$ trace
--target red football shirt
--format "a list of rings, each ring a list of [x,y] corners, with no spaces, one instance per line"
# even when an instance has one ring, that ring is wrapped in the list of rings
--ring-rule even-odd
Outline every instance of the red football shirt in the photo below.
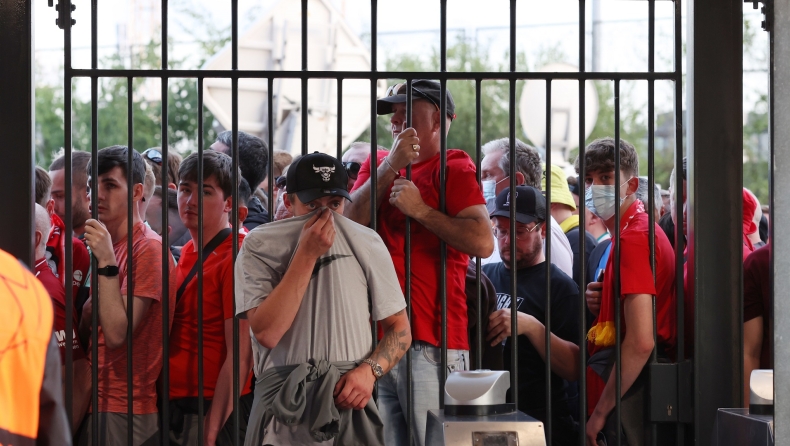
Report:
[[[46,257],[35,262],[35,275],[47,291],[52,301],[54,313],[53,328],[56,337],[61,358],[61,364],[65,364],[66,346],[66,310],[65,293],[63,285],[53,273],[47,263]],[[81,349],[76,331],[78,324],[75,310],[72,315],[72,348],[74,360],[81,359],[85,357],[83,350]]]
[[[650,260],[649,231],[649,217],[644,211],[644,204],[638,200],[620,217],[620,273],[621,301],[629,294],[648,294],[656,296],[657,339],[659,349],[671,357],[673,356],[676,338],[675,275],[675,260],[674,251],[666,236],[659,226],[655,223],[655,254],[656,276],[654,283]],[[605,383],[594,370],[587,367],[587,378],[588,414],[592,414],[604,389]],[[603,282],[602,299],[611,301],[615,298],[614,293],[614,251],[617,241],[612,239],[612,253],[608,258]],[[621,313],[621,340],[624,339],[627,328],[622,310]],[[588,341],[588,350],[591,355],[603,348]]]
[[[59,279],[63,286],[68,286],[69,282],[65,280],[65,247],[66,239],[64,235],[66,228],[65,224],[56,214],[52,214],[50,218],[51,222],[51,228],[47,243],[47,258],[49,266],[56,278]],[[76,309],[81,312],[80,304],[85,303],[78,300],[78,292],[86,283],[90,266],[90,256],[86,247],[82,240],[72,236],[72,260],[73,274],[71,282],[73,292],[72,297]]]
[[[203,355],[204,397],[209,399],[213,397],[218,375],[227,355],[224,327],[225,321],[234,317],[234,265],[232,257],[232,235],[226,238],[203,262]],[[196,274],[186,287],[182,296],[176,305],[172,330],[170,336],[170,399],[198,396],[198,286],[198,275]],[[180,288],[186,277],[196,263],[199,256],[191,239],[183,246],[180,259],[176,269],[177,281],[176,289]],[[249,379],[242,389],[241,394],[249,393],[251,380]],[[245,235],[240,232],[238,242],[240,248]]]
[[[132,339],[132,372],[133,414],[157,413],[157,388],[156,383],[162,369],[163,351],[163,338],[162,303],[168,303],[169,326],[171,327],[175,304],[175,269],[172,257],[168,255],[169,281],[168,297],[163,296],[162,264],[163,256],[161,238],[141,221],[133,226],[131,254],[127,249],[128,241],[124,238],[113,245],[119,273],[120,291],[122,295],[127,295],[129,283],[127,262],[132,262],[133,273],[132,282],[133,287],[132,296],[151,299],[151,304],[136,329]],[[126,413],[128,401],[127,350],[126,344],[115,349],[109,349],[106,345],[101,325],[98,334],[98,385],[99,412]]]
[[[411,233],[412,336],[414,340],[420,340],[436,346],[441,345],[441,303],[439,294],[440,264],[440,238],[412,218],[410,223]],[[447,245],[447,311],[448,349],[469,349],[467,334],[468,326],[465,287],[465,277],[469,256]],[[468,207],[485,203],[476,178],[475,165],[469,156],[461,150],[448,150],[446,176],[446,214],[453,217]],[[379,206],[377,222],[378,232],[390,252],[401,286],[405,291],[405,215],[385,199]],[[420,191],[422,198],[427,205],[435,209],[439,209],[440,169],[440,154],[412,166],[412,181]],[[369,158],[362,166],[355,184],[355,190],[370,178],[370,162]],[[387,155],[387,151],[379,151],[377,156],[379,165]],[[406,169],[402,169],[399,174],[405,178]],[[386,197],[390,194],[391,186],[387,190]]]

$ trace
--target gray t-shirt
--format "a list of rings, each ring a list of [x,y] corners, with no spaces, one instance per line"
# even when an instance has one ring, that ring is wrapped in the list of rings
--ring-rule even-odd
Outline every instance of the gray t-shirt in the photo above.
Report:
[[[331,362],[360,360],[368,357],[372,350],[372,341],[370,320],[381,320],[405,308],[405,302],[390,255],[378,234],[372,230],[335,213],[334,218],[336,233],[333,245],[317,262],[303,300],[292,325],[273,349],[265,349],[253,336],[254,371],[257,376],[270,367],[298,364],[314,359],[325,359]],[[236,313],[239,318],[247,317],[245,312],[261,304],[282,279],[295,253],[304,223],[314,214],[279,221],[259,226],[247,234],[235,264],[236,296]],[[373,309],[369,310],[368,292]]]

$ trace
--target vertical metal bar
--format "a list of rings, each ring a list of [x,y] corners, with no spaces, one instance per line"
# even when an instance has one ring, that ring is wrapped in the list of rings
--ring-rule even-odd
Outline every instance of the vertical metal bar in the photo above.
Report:
[[[92,308],[91,355],[92,377],[92,415],[91,432],[93,444],[99,444],[98,362],[98,330],[99,324],[98,317],[100,304],[98,284],[98,275],[94,273],[98,268],[96,256],[91,254],[91,276]],[[91,189],[91,213],[93,219],[98,219],[98,131],[98,78],[94,74],[91,78]],[[91,0],[91,68],[96,70],[98,63],[97,51],[98,41],[98,26],[97,22],[98,10],[98,0]]]
[[[649,256],[654,285],[656,281],[655,238],[655,153],[654,141],[655,137],[654,124],[655,117],[654,112],[655,103],[654,98],[654,80],[648,80],[648,166],[648,209],[649,229],[648,233],[649,249]],[[648,71],[652,74],[655,70],[655,0],[648,0]],[[653,338],[654,347],[649,361],[656,364],[658,347],[656,295],[651,298],[652,306]],[[651,444],[655,446],[658,444],[657,435],[657,424],[651,421],[650,428]],[[654,395],[648,395],[648,399],[652,399]],[[678,323],[683,324],[679,319]]]
[[[684,257],[685,236],[683,230],[683,222],[685,218],[682,211],[683,203],[682,197],[684,193],[683,186],[684,179],[683,166],[683,134],[682,89],[683,81],[682,64],[683,52],[682,41],[681,0],[676,0],[674,7],[674,36],[674,88],[675,152],[675,182],[673,186],[675,193],[676,218],[675,231],[675,287],[677,331],[676,343],[677,349],[677,361],[682,361],[686,360],[685,343],[685,320]],[[676,445],[683,446],[685,442],[685,425],[678,422],[676,433]],[[679,420],[683,414],[679,413]]]
[[[683,229],[683,222],[685,218],[683,214],[684,179],[683,166],[683,120],[682,109],[683,105],[682,86],[683,82],[682,65],[683,52],[682,41],[681,0],[676,0],[674,4],[674,78],[674,98],[675,158],[674,162],[676,175],[674,183],[676,216],[675,233],[675,264],[677,315],[677,346],[678,360],[684,360],[686,355],[685,350],[684,297],[684,247],[687,243]]]
[[[481,87],[482,78],[475,79],[475,102],[476,108],[475,121],[475,156],[476,178],[478,184],[482,192],[482,170],[481,166],[482,156],[482,110]],[[482,310],[483,306],[482,299],[481,268],[481,260],[479,256],[475,257],[475,266],[476,280],[475,287],[477,299],[477,303],[476,342],[475,348],[477,352],[474,368],[478,370],[482,368],[483,336],[482,328],[483,320]]]
[[[787,293],[779,290],[790,290],[790,277],[787,273],[790,269],[790,238],[776,235],[790,233],[790,195],[786,193],[778,194],[781,185],[786,185],[790,180],[788,168],[790,160],[790,151],[788,147],[790,126],[777,124],[788,122],[789,115],[790,93],[788,78],[790,69],[790,4],[783,2],[772,2],[773,16],[773,27],[770,36],[770,83],[769,108],[771,151],[771,177],[770,188],[771,192],[770,217],[770,274],[773,294],[772,305],[774,325],[773,331],[774,349],[773,353],[774,363],[775,438],[776,444],[788,444],[790,440],[790,431],[788,421],[790,417],[790,381],[788,373],[790,369],[790,351],[787,337],[778,334],[788,332],[790,320],[790,302],[786,297]]]
[[[231,0],[232,14],[232,34],[231,39],[233,50],[232,70],[235,72],[232,81],[232,160],[232,201],[233,205],[231,210],[232,232],[232,256],[234,265],[238,254],[239,236],[238,212],[239,208],[238,198],[239,194],[239,159],[238,124],[239,120],[238,111],[238,85],[239,79],[236,75],[239,69],[238,63],[239,27],[238,0]],[[233,425],[233,446],[239,446],[240,417],[239,410],[240,384],[239,343],[239,319],[234,317],[232,322],[233,362],[233,408],[231,413]],[[236,314],[235,284],[234,283],[233,314]],[[249,185],[252,192],[259,185]],[[303,15],[307,14],[306,7]]]
[[[687,56],[688,175],[687,226],[689,253],[687,278],[693,282],[695,313],[694,386],[695,436],[698,444],[711,444],[716,420],[716,409],[722,407],[741,407],[743,398],[742,303],[742,255],[743,103],[743,4],[739,2],[721,2],[713,0],[697,0],[688,3]],[[729,242],[728,255],[722,255],[722,241]]]
[[[162,342],[163,346],[162,357],[162,367],[161,380],[162,384],[161,419],[161,440],[162,444],[169,444],[169,429],[165,429],[164,426],[169,426],[170,417],[169,412],[169,403],[170,369],[169,365],[170,299],[169,279],[170,275],[169,267],[170,263],[169,238],[168,231],[162,230]],[[162,44],[162,66],[163,74],[161,78],[161,146],[162,157],[161,176],[164,184],[164,179],[168,178],[168,155],[169,151],[168,132],[168,106],[169,78],[167,73],[168,67],[168,47],[167,43],[168,31],[168,0],[162,0],[162,32],[161,36]],[[165,191],[163,191],[162,228],[168,228],[168,218],[169,214],[166,210]]]
[[[203,157],[204,153],[203,128],[203,78],[199,77],[197,81],[198,137],[197,180],[198,208],[198,239],[194,245],[198,256],[197,261],[198,266],[197,275],[197,326],[198,388],[198,444],[202,446],[204,439],[204,377],[204,306],[203,300],[204,260],[203,250],[204,242],[204,235],[203,208],[204,204],[203,189],[204,176]]]
[[[579,427],[579,444],[583,445],[587,442],[585,437],[587,413],[586,363],[587,359],[586,322],[587,309],[585,296],[586,286],[586,256],[581,256],[580,267],[579,300],[579,362],[580,366],[578,384],[578,392],[579,411],[578,415]],[[586,81],[580,79],[578,88],[579,118],[579,146],[579,183],[580,191],[584,190],[586,170],[585,156],[586,146],[585,136],[586,132],[585,111]],[[579,50],[578,59],[580,73],[586,72],[586,36],[585,32],[586,26],[586,7],[585,0],[579,0],[578,20],[579,24]],[[586,228],[585,200],[580,195],[579,204],[579,228]],[[579,253],[586,253],[586,238],[580,229],[580,236]]]
[[[98,317],[100,304],[98,282],[98,277],[95,273],[98,267],[96,256],[91,254],[91,273],[92,307],[91,356],[92,378],[92,421],[91,426],[92,444],[99,444],[99,437],[98,366]],[[91,209],[92,219],[98,219],[98,202],[97,198],[98,190],[98,82],[97,76],[91,76],[91,83]],[[94,0],[92,14],[95,20],[96,12],[95,8],[96,0]],[[94,22],[92,31],[95,35],[96,26]],[[95,40],[92,46],[95,50]]]
[[[683,214],[684,179],[683,166],[683,104],[682,87],[683,83],[682,64],[683,52],[682,41],[681,0],[676,0],[674,4],[673,22],[674,30],[673,34],[674,42],[673,52],[674,72],[674,96],[675,160],[674,164],[676,173],[674,186],[676,217],[674,238],[675,242],[674,250],[675,256],[675,285],[676,307],[677,333],[676,341],[678,361],[684,361],[686,357],[685,347],[686,343],[685,323],[684,248],[687,243],[683,229],[683,222],[685,218]],[[683,446],[685,442],[684,435],[685,427],[682,423],[678,423],[676,433],[676,442],[679,446]],[[689,429],[695,429],[691,425]]]
[[[336,136],[337,144],[336,142],[337,150],[337,159],[340,160],[342,159],[343,151],[343,147],[342,120],[343,90],[343,78],[338,78],[336,82],[337,88],[337,121],[336,123],[337,127]]]
[[[546,285],[545,308],[545,365],[546,387],[546,418],[545,427],[546,441],[547,445],[552,445],[552,400],[551,377],[551,256],[551,232],[550,228],[551,218],[550,210],[551,196],[551,160],[552,156],[551,137],[552,98],[551,79],[546,79],[546,134],[545,147],[546,155],[545,180],[546,186],[545,190],[546,200],[546,220],[544,224],[548,227],[546,231],[545,246]],[[580,227],[580,232],[583,238],[584,229]],[[513,269],[513,275],[517,277],[517,272]],[[515,158],[510,162],[515,164]]]
[[[134,228],[133,209],[133,190],[134,186],[133,169],[133,142],[134,138],[133,115],[133,77],[127,77],[127,137],[128,141],[127,150],[127,218],[127,275],[126,279],[127,287],[127,330],[126,334],[127,360],[127,444],[134,444],[133,415],[133,333],[133,306],[134,298],[133,251],[133,232]]]
[[[648,80],[648,150],[648,193],[649,243],[650,261],[654,284],[656,279],[655,250],[655,219],[654,214],[655,204],[655,195],[654,191],[655,187],[654,118],[654,80]],[[648,69],[650,73],[654,72],[655,47],[655,0],[648,0],[649,14],[649,37],[648,44],[649,48]],[[658,346],[656,306],[655,297],[653,295],[652,304],[653,328],[653,336],[654,346]],[[654,363],[657,359],[657,348],[654,348],[650,358]],[[655,424],[653,424],[653,430],[655,433]]]
[[[303,155],[308,154],[308,121],[309,117],[308,108],[308,81],[307,77],[302,77],[301,83],[301,150]],[[302,0],[301,33],[302,40],[301,43],[301,69],[304,74],[308,71],[308,0]],[[377,158],[371,158],[372,161]]]
[[[370,184],[374,187],[377,183],[377,169],[372,165],[376,163],[377,157],[377,112],[376,108],[377,88],[378,77],[376,77],[377,69],[377,0],[371,0],[371,67],[370,90],[371,106],[370,110],[371,134],[371,153]],[[377,194],[371,192],[371,210],[370,227],[375,231],[377,228]],[[376,324],[372,324],[373,328],[373,341],[375,346],[377,342]]]
[[[238,77],[232,78],[232,136],[233,140],[232,155],[232,200],[233,204],[231,212],[232,230],[232,237],[233,243],[232,250],[233,262],[235,263],[238,254],[239,234],[238,200],[239,172],[239,160],[238,123],[239,119],[238,112]],[[233,318],[233,409],[232,413],[233,421],[233,440],[234,446],[238,446],[239,441],[240,421],[239,407],[240,381],[239,375],[240,371],[239,357],[239,327],[237,318]],[[236,309],[235,300],[235,285],[234,288],[234,304],[233,309],[235,314]],[[235,4],[238,0],[233,0]]]
[[[371,65],[370,94],[371,102],[370,115],[371,129],[370,127],[371,138],[370,151],[371,149],[370,162],[370,183],[374,191],[377,183],[377,168],[373,166],[378,161],[377,150],[377,111],[376,107],[377,89],[377,84],[378,80],[376,76],[377,68],[377,0],[371,0]],[[370,216],[370,228],[377,231],[377,194],[371,192],[370,197],[371,203]],[[373,343],[372,349],[375,349],[378,342],[378,324],[371,324],[372,337]]]
[[[411,235],[410,218],[406,215],[405,222],[405,238],[404,242],[405,256],[405,296],[407,307],[407,316],[410,322],[412,318],[411,293]],[[412,377],[413,377],[411,348],[408,348],[406,358],[407,364],[406,376],[407,390],[406,394],[407,402],[407,436],[410,445],[412,441],[413,429],[412,425],[414,414],[413,388]],[[412,79],[407,79],[406,123],[406,127],[412,127],[413,113],[413,100]],[[412,166],[411,163],[406,167],[406,177],[410,182],[412,178]]]
[[[615,409],[616,415],[616,445],[622,445],[621,392],[622,369],[621,342],[621,287],[620,261],[621,249],[620,237],[621,233],[620,222],[621,214],[619,206],[615,206],[615,219],[614,226],[615,230],[614,239],[614,263],[614,291],[613,295],[615,314],[615,326],[616,330],[615,343],[615,366],[616,382],[615,391],[616,405]],[[615,145],[614,150],[615,166],[614,170],[615,180],[615,203],[620,203],[620,187],[622,180],[620,173],[620,91],[620,81],[616,79],[614,83],[614,113]]]
[[[511,277],[511,334],[510,340],[511,354],[511,391],[513,403],[518,409],[518,355],[517,304],[517,268],[516,255],[511,255],[511,263],[510,267]],[[516,143],[516,126],[515,122],[516,110],[516,82],[512,78],[509,83],[509,153],[510,165],[509,180],[511,193],[516,191],[516,166],[517,162]],[[510,0],[510,72],[516,72],[516,0]],[[511,253],[516,253],[516,222],[517,200],[511,200],[509,238]]]
[[[33,242],[35,231],[35,202],[34,198],[36,125],[35,118],[35,85],[34,78],[36,58],[34,36],[34,19],[37,2],[27,1],[0,2],[0,60],[3,68],[0,77],[0,102],[5,106],[0,109],[0,129],[4,136],[3,162],[14,169],[13,174],[0,176],[0,187],[7,192],[0,201],[3,209],[14,209],[0,220],[0,247],[17,258],[32,270],[35,264]]]
[[[440,293],[442,326],[441,331],[441,359],[440,408],[444,409],[444,388],[448,373],[447,342],[447,243],[441,239],[440,244]],[[447,90],[447,79],[442,76],[440,82],[440,179],[439,211],[445,214],[446,210],[447,152],[446,142]],[[447,71],[447,0],[440,0],[440,27],[441,31],[440,56],[441,73],[444,75]]]
[[[72,66],[71,55],[71,26],[65,26],[64,31],[64,121],[64,158],[65,164],[64,169],[65,181],[64,185],[65,203],[72,203],[73,186],[72,163],[72,83],[71,70]],[[73,322],[74,312],[74,302],[76,297],[73,292],[73,286],[65,286],[66,303],[66,351],[65,380],[66,384],[65,393],[65,402],[68,422],[71,426],[74,420],[73,405],[74,362],[73,353],[73,345],[75,329]],[[73,279],[73,224],[72,220],[73,212],[72,206],[65,206],[65,253],[64,257],[65,263],[65,277]],[[64,280],[64,284],[69,282]]]
[[[168,212],[162,212],[162,347],[162,393],[161,398],[162,422],[161,426],[170,426],[170,421],[170,325],[170,246],[167,233],[168,221]],[[167,156],[169,152],[168,148],[169,144],[167,135],[169,78],[167,74],[162,74],[162,173],[161,178],[167,178]],[[162,444],[170,444],[169,429],[161,428]],[[162,195],[162,202],[168,199],[163,184]]]
[[[168,0],[161,0],[161,8],[162,12],[161,23],[161,41],[162,63],[162,69],[167,71],[169,64],[169,56],[168,39],[167,41],[168,33]],[[165,160],[163,158],[163,164],[165,164]]]
[[[274,78],[270,77],[268,79],[267,92],[268,100],[267,105],[268,109],[267,118],[267,128],[269,156],[269,191],[273,191],[274,159],[274,127],[273,106],[274,100],[273,96],[274,82]],[[274,195],[269,197],[268,204],[268,209],[270,217],[270,221],[274,221],[276,212]]]

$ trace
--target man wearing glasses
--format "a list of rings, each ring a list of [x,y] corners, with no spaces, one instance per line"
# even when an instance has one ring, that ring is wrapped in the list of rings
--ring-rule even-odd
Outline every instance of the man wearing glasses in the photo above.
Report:
[[[570,408],[566,382],[579,380],[581,370],[578,355],[578,320],[579,294],[577,284],[555,265],[544,261],[543,244],[546,234],[547,211],[545,198],[539,190],[530,186],[516,186],[516,194],[511,194],[509,187],[496,196],[495,209],[491,214],[502,262],[483,264],[483,271],[493,284],[497,292],[497,310],[490,315],[487,340],[493,346],[505,341],[504,360],[505,369],[511,369],[511,293],[512,261],[510,223],[511,203],[516,202],[516,250],[515,254],[517,283],[516,295],[518,348],[518,409],[543,422],[547,419],[546,406],[545,341],[547,266],[550,283],[551,315],[551,348],[552,444],[557,445],[574,445],[578,437],[578,427],[570,414],[578,412],[578,407]]]
[[[447,150],[445,213],[440,210],[440,160],[442,119],[447,132],[456,113],[451,93],[446,90],[446,116],[440,111],[441,91],[439,82],[428,80],[413,80],[412,127],[407,127],[407,84],[399,84],[390,88],[385,97],[377,101],[377,114],[391,114],[391,128],[394,141],[392,150],[377,152],[377,182],[373,186],[369,180],[371,164],[368,160],[361,167],[350,202],[343,214],[362,225],[370,224],[371,195],[375,189],[377,208],[377,228],[393,260],[401,287],[405,290],[406,271],[405,228],[407,215],[411,220],[411,280],[413,350],[412,365],[414,376],[420,376],[413,383],[413,426],[415,444],[424,445],[427,414],[429,410],[438,409],[441,377],[442,313],[440,294],[440,241],[447,242],[447,372],[467,369],[468,363],[467,311],[465,288],[465,277],[469,256],[488,257],[493,251],[490,223],[482,194],[476,180],[475,165],[469,156],[461,150]],[[401,360],[390,373],[382,378],[379,385],[379,403],[385,427],[385,443],[389,445],[407,445],[407,376],[405,360]],[[412,168],[411,181],[405,179],[406,169],[410,164]]]

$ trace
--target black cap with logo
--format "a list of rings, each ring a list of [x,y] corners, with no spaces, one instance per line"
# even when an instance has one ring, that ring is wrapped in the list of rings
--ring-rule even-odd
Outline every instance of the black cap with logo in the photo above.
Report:
[[[352,200],[347,190],[348,176],[340,160],[326,154],[316,152],[300,157],[289,166],[286,176],[287,193],[295,193],[303,204],[325,196],[340,196]]]
[[[516,221],[523,224],[546,220],[546,200],[540,190],[530,186],[517,186],[515,195],[516,205]],[[513,198],[509,188],[505,188],[496,198],[496,209],[489,215],[492,217],[498,216],[508,218],[511,216],[511,203]]]
[[[440,110],[441,87],[439,83],[432,80],[416,79],[412,81],[413,99],[425,99],[429,101]],[[397,103],[405,103],[407,100],[407,83],[400,83],[389,87],[385,97],[377,100],[377,115],[383,115],[393,113],[392,104]],[[446,91],[446,111],[448,116],[452,119],[456,118],[454,101],[448,88]]]

